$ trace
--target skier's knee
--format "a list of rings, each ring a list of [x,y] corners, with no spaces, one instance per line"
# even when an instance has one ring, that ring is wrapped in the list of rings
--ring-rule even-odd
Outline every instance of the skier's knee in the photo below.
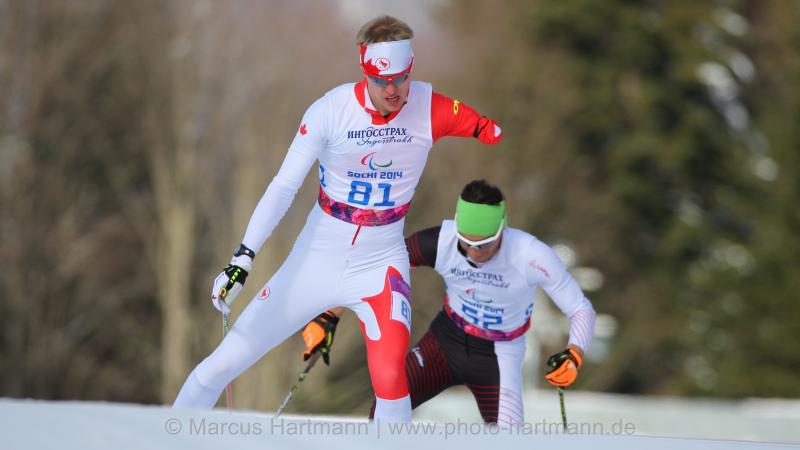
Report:
[[[377,397],[387,399],[396,399],[408,395],[408,388],[407,381],[404,369],[402,365],[390,366],[381,367],[381,370],[377,373],[372,374],[372,384]]]

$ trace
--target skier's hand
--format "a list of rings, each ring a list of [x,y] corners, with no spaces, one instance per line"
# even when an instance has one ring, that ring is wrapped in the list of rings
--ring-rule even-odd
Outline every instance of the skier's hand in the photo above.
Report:
[[[306,361],[316,352],[321,352],[323,360],[329,366],[329,356],[335,332],[339,319],[334,312],[329,310],[322,313],[308,324],[302,331],[302,335],[306,348],[303,354],[303,360]]]
[[[571,385],[576,379],[583,360],[581,352],[576,346],[571,346],[560,352],[553,355],[548,359],[546,364],[549,370],[545,375],[545,377],[549,383],[557,387],[566,387]]]
[[[212,304],[216,309],[225,314],[230,312],[230,306],[235,298],[241,290],[252,267],[252,258],[246,254],[233,257],[230,263],[224,267],[222,272],[216,277],[213,283],[211,295]]]

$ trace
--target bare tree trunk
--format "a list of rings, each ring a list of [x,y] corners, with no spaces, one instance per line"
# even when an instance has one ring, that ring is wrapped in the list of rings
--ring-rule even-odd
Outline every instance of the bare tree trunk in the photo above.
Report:
[[[164,70],[156,73],[156,85],[167,88],[168,92],[155,92],[151,104],[146,127],[152,143],[146,151],[153,187],[157,227],[154,236],[146,241],[151,264],[156,273],[156,290],[162,314],[161,391],[161,400],[166,403],[172,402],[191,368],[193,354],[190,344],[190,327],[193,322],[191,306],[192,284],[198,217],[198,192],[204,180],[198,174],[201,145],[201,134],[204,130],[202,105],[205,99],[204,86],[197,72],[198,61],[204,57],[202,45],[199,49],[186,48],[186,42],[192,42],[197,20],[203,19],[201,15],[181,13],[180,5],[173,5],[180,10],[173,15],[172,36],[162,38],[171,44],[172,52]],[[157,101],[158,96],[167,94],[167,99]]]
[[[175,167],[177,173],[175,178],[167,180],[157,192],[158,196],[163,199],[159,204],[159,214],[163,239],[156,252],[158,292],[162,307],[162,340],[163,348],[161,358],[161,397],[164,402],[172,402],[190,367],[190,351],[188,337],[188,332],[191,321],[190,314],[191,270],[195,237],[195,206],[191,199],[191,195],[186,195],[186,186],[192,184],[185,178],[189,169],[185,162]],[[170,177],[169,173],[159,173],[159,177]],[[166,172],[167,168],[161,167],[158,172]]]

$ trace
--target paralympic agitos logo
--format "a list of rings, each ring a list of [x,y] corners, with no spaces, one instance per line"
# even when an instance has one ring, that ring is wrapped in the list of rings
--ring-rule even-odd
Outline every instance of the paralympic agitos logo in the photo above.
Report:
[[[352,178],[365,179],[396,180],[403,178],[403,171],[395,170],[384,170],[393,165],[393,160],[389,159],[387,163],[385,157],[376,156],[376,152],[369,152],[360,159],[360,164],[371,170],[367,171],[347,171],[347,176]]]
[[[371,152],[364,156],[361,160],[361,165],[368,166],[372,171],[390,167],[393,161],[391,160],[387,163],[383,164],[376,162],[374,159],[376,152]]]
[[[459,293],[459,297],[463,300],[478,302],[483,303],[491,303],[494,301],[490,298],[480,296],[474,288],[468,288],[465,292],[469,297],[465,297],[460,294]]]

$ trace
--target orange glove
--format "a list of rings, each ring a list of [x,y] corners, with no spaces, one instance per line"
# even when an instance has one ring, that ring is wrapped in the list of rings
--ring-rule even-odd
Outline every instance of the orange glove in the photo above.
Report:
[[[572,348],[568,348],[563,351],[553,355],[547,360],[547,367],[551,369],[544,375],[549,383],[557,387],[569,387],[576,379],[578,374],[578,370],[582,365],[582,357],[579,352]]]
[[[302,335],[306,348],[303,354],[303,360],[306,361],[316,352],[321,352],[325,364],[329,366],[329,355],[336,327],[340,319],[330,310],[322,313],[308,324],[302,331]]]

